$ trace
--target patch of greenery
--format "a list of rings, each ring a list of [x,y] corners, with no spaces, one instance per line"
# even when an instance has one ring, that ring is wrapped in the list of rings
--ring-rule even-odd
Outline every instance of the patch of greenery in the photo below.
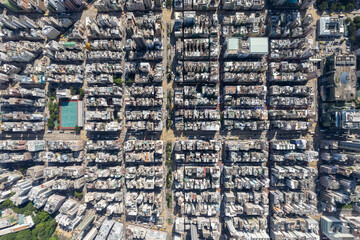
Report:
[[[74,130],[75,130],[76,133],[80,133],[81,129],[78,125],[76,125]]]
[[[170,91],[168,91],[167,96],[167,107],[171,107],[172,103],[172,92]]]
[[[167,175],[166,178],[166,186],[167,188],[171,188],[172,184],[172,164],[173,166],[172,157],[172,143],[173,142],[169,141],[166,146],[166,165],[168,169]]]
[[[132,85],[135,81],[135,75],[131,73],[127,74],[125,82],[127,85]]]
[[[84,90],[82,88],[78,89],[73,88],[75,87],[70,87],[70,92],[72,96],[79,95],[79,98],[82,99],[83,99],[83,98],[85,94]]]
[[[73,87],[70,87],[70,92],[72,96],[76,95],[77,94],[77,90]]]
[[[167,207],[170,208],[172,207],[172,193],[171,192],[167,192],[166,195]]]
[[[356,99],[354,100],[355,104],[355,108],[357,109],[360,109],[360,100]]]
[[[349,40],[354,44],[360,44],[360,38],[356,38],[356,32],[359,28],[360,30],[360,16],[358,16],[353,19],[347,17],[346,22],[348,25]]]
[[[48,215],[46,215],[46,220],[41,220],[40,218],[40,221],[31,232],[32,233],[32,237],[31,237],[33,240],[38,239],[50,239],[56,228],[57,224],[54,218],[53,218],[48,214],[46,212],[42,212]],[[40,214],[39,212],[38,216]]]
[[[353,205],[350,203],[351,204],[347,204],[341,205],[343,204],[337,204],[337,208],[340,209],[353,209]]]
[[[172,6],[172,0],[166,0],[166,6],[167,8],[171,8]]]
[[[167,23],[167,37],[171,37],[172,30],[171,27],[171,23]],[[169,44],[168,43],[168,49],[171,49],[171,45]],[[169,46],[170,45],[170,48]]]
[[[123,84],[123,82],[121,78],[114,78],[113,82],[117,85],[120,86],[124,85]]]
[[[27,215],[25,216],[31,215],[35,224],[35,226],[32,230],[28,229],[14,233],[4,235],[0,237],[0,240],[36,240],[40,239],[49,240],[58,240],[58,236],[52,236],[56,228],[57,224],[54,218],[49,214],[42,210],[40,211],[34,207],[31,202],[26,205],[22,207],[17,207],[8,199],[0,204],[0,210],[4,210],[10,207],[15,213]]]
[[[83,193],[81,192],[80,192],[75,191],[74,194],[75,198],[77,198],[80,202],[83,197]]]
[[[167,129],[171,128],[172,124],[173,107],[172,104],[172,93],[170,90],[167,94],[167,102],[166,107],[168,110],[168,112],[166,121],[166,125]]]
[[[172,143],[170,140],[168,143],[167,141],[166,150],[166,165],[171,171],[172,165],[172,156],[171,158],[172,150]]]
[[[172,174],[170,170],[169,170],[166,177],[166,186],[167,188],[171,188],[172,184]]]
[[[82,99],[84,98],[85,93],[83,89],[81,87],[79,90],[79,98]]]
[[[172,125],[171,114],[169,113],[167,117],[166,125],[167,129],[170,129]]]
[[[55,121],[59,122],[59,104],[50,99],[50,100],[48,104],[48,108],[50,116],[50,117],[47,122],[47,125],[48,129],[54,129],[55,125]]]
[[[18,214],[31,215],[32,213],[33,212],[37,210],[33,205],[32,203],[29,203],[25,206],[18,208],[20,207],[15,206],[11,200],[10,199],[6,199],[5,201],[0,204],[0,209],[3,210],[10,208],[16,213]]]
[[[127,79],[126,82],[127,85],[132,85],[134,82],[134,80],[132,79]]]
[[[335,11],[340,12],[347,11],[349,12],[354,10],[356,5],[356,0],[339,0],[331,1],[321,0],[317,0],[316,3],[316,4],[318,8],[321,12],[326,11],[333,12]]]
[[[172,142],[170,141],[168,141],[166,147],[167,157],[170,157],[172,149]]]
[[[49,87],[48,91],[48,95],[53,101],[55,99],[56,95],[56,89],[52,87]]]

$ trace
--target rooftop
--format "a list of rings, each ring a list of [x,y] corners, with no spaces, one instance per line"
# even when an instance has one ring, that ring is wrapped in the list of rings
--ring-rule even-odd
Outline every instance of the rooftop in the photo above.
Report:
[[[269,50],[269,41],[267,37],[251,37],[250,39],[249,37],[250,53],[257,54],[268,54]]]

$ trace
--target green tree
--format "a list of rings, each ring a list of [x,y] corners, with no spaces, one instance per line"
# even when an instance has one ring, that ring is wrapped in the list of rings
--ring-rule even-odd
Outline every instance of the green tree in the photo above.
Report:
[[[220,119],[219,119],[222,124],[224,120],[224,115],[221,111],[220,115]]]
[[[51,87],[50,88],[48,92],[48,93],[50,97],[51,99],[51,97],[55,98],[56,96],[56,89]]]
[[[129,78],[126,80],[126,84],[129,85],[133,84],[134,80],[135,79]]]
[[[170,167],[168,168],[172,167],[172,156],[171,158],[172,150],[172,142],[168,141],[170,142],[167,142],[166,149],[166,163],[167,167]]]
[[[322,2],[319,6],[320,11],[322,11],[322,12],[328,9],[328,3],[326,2]]]
[[[347,5],[346,3],[345,9],[346,7],[346,11],[353,11],[355,9],[355,5],[352,3],[348,3]]]
[[[83,193],[81,192],[79,192],[75,191],[74,194],[75,198],[76,198],[80,201],[83,197]]]
[[[169,171],[168,171],[166,179],[166,186],[167,188],[171,188],[172,182],[172,173]]]
[[[171,8],[172,4],[172,0],[166,0],[166,6],[167,8]]]
[[[55,125],[55,121],[59,121],[59,104],[54,102],[51,99],[48,104],[48,107],[50,118],[48,119],[47,126],[50,129],[54,129]]]
[[[0,209],[3,210],[9,208],[14,208],[15,206],[11,200],[10,199],[6,199],[5,201],[0,204]]]
[[[35,224],[40,224],[38,223],[49,221],[47,220],[51,219],[51,216],[49,214],[42,210],[43,211],[38,212],[33,218]]]
[[[80,88],[79,91],[79,98],[82,99],[83,99],[85,94],[84,89]]]
[[[354,23],[358,24],[359,22],[360,24],[360,16],[356,16],[358,17],[354,17],[354,20],[353,18]],[[348,18],[349,19],[351,20],[352,19]]]
[[[337,11],[342,11],[342,12],[346,10],[344,9],[346,9],[344,5],[341,5],[339,2],[337,5]]]
[[[356,41],[355,40],[356,26],[354,22],[352,21],[351,21],[348,28],[349,34],[349,40],[352,42]]]
[[[167,103],[170,103],[171,105],[172,99],[172,92],[170,91],[168,91],[167,96]]]
[[[1,235],[0,240],[15,240],[16,234],[7,234],[2,236]]]
[[[114,81],[115,84],[119,86],[122,86],[123,82],[121,78],[115,78]]]
[[[80,133],[81,129],[77,124],[75,127],[75,131],[76,133]]]
[[[31,239],[32,234],[30,229],[26,229],[26,230],[21,231],[16,234],[15,240],[22,240]]]
[[[0,209],[12,208],[14,212],[23,214],[28,215],[34,213],[33,218],[36,227],[32,230],[28,229],[15,233],[5,235],[0,237],[0,240],[37,240],[42,239],[47,240],[51,239],[52,240],[58,240],[57,236],[52,236],[56,228],[57,224],[54,218],[50,215],[44,211],[38,211],[31,202],[25,206],[21,207],[17,207],[13,205],[9,198],[0,204]]]
[[[48,129],[53,130],[55,126],[54,121],[52,119],[48,119],[47,125]]]
[[[49,239],[47,238],[46,237],[46,223],[44,222],[40,222],[40,223],[36,225],[35,230],[36,228],[36,237],[39,239]]]
[[[47,221],[43,221],[37,224],[35,228],[32,231],[32,239],[49,239],[54,232],[57,224],[55,220],[48,214],[47,215],[51,218],[46,218],[48,219]]]
[[[70,91],[72,96],[76,95],[77,94],[77,90],[75,89],[73,88],[75,87],[70,87]]]
[[[31,215],[32,213],[37,211],[37,210],[30,201],[25,207],[19,209],[19,211],[26,216]]]
[[[336,11],[337,10],[337,6],[336,2],[333,2],[330,6],[330,10],[332,11]]]
[[[168,208],[171,208],[172,206],[172,193],[171,192],[167,192],[166,195],[167,204]]]

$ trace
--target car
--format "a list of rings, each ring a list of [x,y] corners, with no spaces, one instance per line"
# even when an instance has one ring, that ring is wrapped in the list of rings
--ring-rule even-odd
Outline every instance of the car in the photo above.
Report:
[[[47,133],[52,133],[52,130],[47,130]]]

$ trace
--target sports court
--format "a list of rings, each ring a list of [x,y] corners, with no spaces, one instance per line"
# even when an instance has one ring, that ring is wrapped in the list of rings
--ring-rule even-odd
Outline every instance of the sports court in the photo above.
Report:
[[[60,104],[60,128],[63,129],[73,129],[78,123],[78,101],[61,101]]]

